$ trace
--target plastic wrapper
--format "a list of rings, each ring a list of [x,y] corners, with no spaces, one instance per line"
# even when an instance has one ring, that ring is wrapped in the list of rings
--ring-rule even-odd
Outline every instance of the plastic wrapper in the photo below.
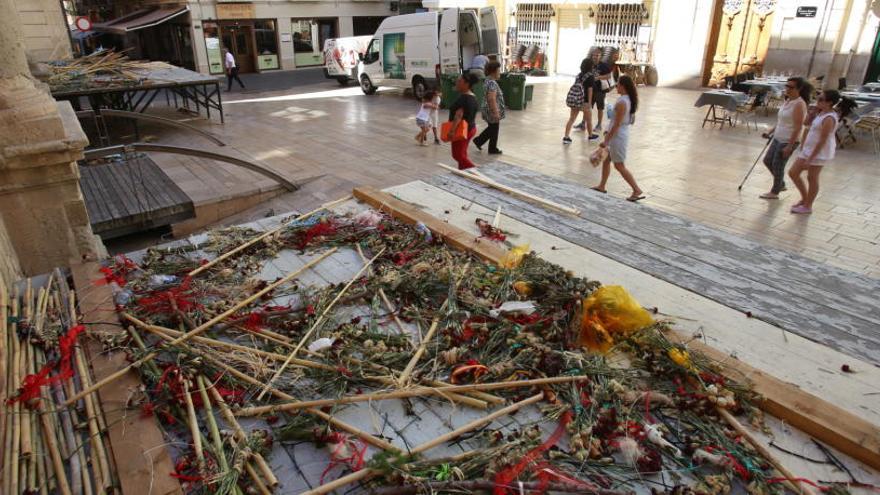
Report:
[[[505,268],[512,269],[518,267],[524,256],[530,252],[530,248],[529,244],[525,244],[517,246],[510,249],[503,259],[502,264]]]
[[[590,162],[594,167],[598,167],[605,159],[608,153],[606,147],[600,147],[593,151],[590,155],[590,159],[589,157]]]
[[[625,336],[634,331],[639,330],[653,324],[653,318],[622,286],[602,286],[584,300],[579,339],[579,344],[593,351],[606,352],[614,345],[616,338]]]

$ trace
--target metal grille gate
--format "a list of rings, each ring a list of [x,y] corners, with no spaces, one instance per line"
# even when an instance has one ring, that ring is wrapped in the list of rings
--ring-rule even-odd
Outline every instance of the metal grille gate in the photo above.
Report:
[[[546,52],[549,44],[550,36],[550,28],[551,20],[554,14],[552,6],[548,4],[517,4],[515,16],[515,40],[512,46],[523,45],[529,46],[536,45]]]
[[[608,46],[622,48],[628,46],[634,47],[638,39],[639,27],[647,17],[648,12],[643,4],[631,4],[617,5],[609,4],[598,6],[596,35],[595,44],[599,46]]]

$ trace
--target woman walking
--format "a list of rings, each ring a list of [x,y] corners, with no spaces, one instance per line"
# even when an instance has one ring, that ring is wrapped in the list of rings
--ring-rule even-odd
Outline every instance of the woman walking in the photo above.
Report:
[[[634,82],[628,75],[622,75],[619,79],[616,86],[617,92],[620,95],[613,107],[608,107],[608,115],[610,126],[603,142],[600,146],[607,149],[608,155],[603,162],[600,183],[592,189],[603,193],[607,193],[606,186],[610,174],[611,162],[616,169],[633,190],[627,201],[636,202],[645,198],[634,177],[625,165],[630,126],[634,123],[635,116],[638,106],[638,96]]]
[[[813,119],[803,144],[800,154],[789,172],[790,177],[801,194],[801,200],[791,208],[791,213],[798,214],[810,214],[819,190],[819,176],[824,166],[828,165],[835,156],[836,148],[835,132],[838,124],[838,117],[834,107],[840,101],[840,93],[835,90],[825,90],[816,100],[818,115]],[[807,171],[807,183],[805,184],[802,177],[803,171]]]
[[[488,154],[502,154],[502,151],[497,146],[499,134],[500,121],[505,118],[505,105],[503,92],[497,82],[500,75],[501,64],[496,61],[490,61],[485,66],[484,70],[486,75],[485,86],[485,97],[481,109],[482,117],[487,123],[486,127],[479,136],[474,139],[474,143],[478,149],[482,150],[482,146],[488,141],[489,145]]]
[[[759,196],[760,198],[769,200],[778,199],[780,192],[786,190],[785,181],[785,167],[788,159],[798,146],[803,127],[812,88],[802,77],[792,77],[787,80],[784,92],[785,101],[778,112],[776,126],[762,135],[766,139],[773,138],[762,161],[773,176],[773,183],[770,191]]]
[[[479,82],[478,76],[471,73],[463,73],[456,82],[456,90],[460,95],[450,107],[449,121],[452,122],[446,140],[451,142],[452,156],[456,161],[460,170],[465,170],[476,166],[469,160],[467,150],[470,142],[476,134],[476,116],[479,106],[477,100],[471,88]],[[467,132],[466,139],[454,140],[455,131],[462,122],[467,122]]]

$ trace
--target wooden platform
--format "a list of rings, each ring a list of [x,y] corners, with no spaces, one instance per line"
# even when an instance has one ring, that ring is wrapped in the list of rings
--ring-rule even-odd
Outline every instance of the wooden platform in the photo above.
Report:
[[[121,161],[102,164],[81,166],[81,185],[93,231],[104,239],[108,239],[152,228],[170,225],[194,217],[194,209],[192,200],[145,154],[134,154]]]
[[[560,215],[460,177],[444,174],[433,177],[427,182],[463,198],[469,198],[493,211],[498,206],[522,222],[614,260],[783,329],[876,366],[880,363],[880,302],[875,295],[880,293],[880,281],[821,263],[642,205],[634,205],[619,199],[591,191],[586,186],[499,162],[480,168],[481,173],[503,184],[580,209],[581,217]]]

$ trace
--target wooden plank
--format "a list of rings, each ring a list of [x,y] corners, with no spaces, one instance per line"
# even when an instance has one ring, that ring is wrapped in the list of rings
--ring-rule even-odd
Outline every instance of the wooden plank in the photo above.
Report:
[[[166,441],[155,417],[144,417],[137,409],[130,409],[128,402],[132,392],[144,386],[133,370],[120,379],[103,388],[98,392],[106,418],[112,454],[114,459],[121,488],[124,494],[152,493],[158,495],[183,494],[180,484],[168,474],[174,472],[174,463],[165,445]],[[97,262],[80,262],[76,260],[71,263],[71,270],[83,320],[88,332],[100,332],[105,335],[125,333],[114,308],[112,292],[108,285],[95,285],[96,281],[103,279]],[[86,339],[85,346],[96,382],[129,364],[125,352],[105,352],[100,342],[95,339]]]
[[[718,261],[704,260],[692,254],[679,251],[689,242],[700,242],[702,236],[692,241],[683,220],[677,228],[667,224],[670,237],[640,237],[640,230],[650,221],[639,218],[647,208],[604,197],[597,198],[602,204],[599,212],[586,218],[557,215],[533,204],[457,177],[441,176],[431,178],[427,182],[462,197],[473,198],[475,202],[493,209],[499,204],[504,205],[504,211],[516,211],[518,219],[558,237],[588,248],[612,259],[744,312],[751,312],[755,317],[873,364],[880,363],[880,338],[876,331],[877,326],[868,319],[828,306],[830,298],[797,290],[766,284],[750,275],[744,264],[726,266]],[[598,218],[616,209],[624,211],[615,223],[606,225]],[[766,247],[753,247],[751,251],[744,251],[741,255],[756,260],[762,251],[779,251]],[[880,290],[857,294],[845,293],[855,301]],[[719,244],[708,243],[705,248],[710,252],[724,250]],[[534,187],[552,188],[546,182],[534,179]],[[823,281],[813,276],[809,281],[814,285],[822,285]],[[765,274],[765,278],[774,278],[774,274]]]
[[[435,217],[414,208],[409,204],[401,201],[386,193],[379,191],[372,187],[366,186],[353,189],[354,197],[365,202],[376,209],[390,214],[407,224],[414,225],[420,222],[426,225],[432,231],[434,235],[442,239],[447,243],[456,248],[472,252],[486,261],[495,262],[503,258],[506,252],[498,247],[487,242],[480,242],[478,238],[462,230],[444,223]]]
[[[759,405],[769,413],[875,469],[880,469],[880,428],[842,409],[796,387],[698,342],[690,342],[690,346],[718,362],[725,376],[740,381],[745,377],[765,399]],[[504,259],[505,251],[486,243],[460,242],[461,238],[474,240],[472,235],[387,194],[371,188],[361,187],[354,190],[355,197],[409,224],[421,222],[436,235],[449,240],[460,240],[448,243],[456,248],[472,251],[485,260],[498,264]],[[682,341],[688,338],[674,331],[669,336]],[[472,248],[478,246],[479,252]]]

